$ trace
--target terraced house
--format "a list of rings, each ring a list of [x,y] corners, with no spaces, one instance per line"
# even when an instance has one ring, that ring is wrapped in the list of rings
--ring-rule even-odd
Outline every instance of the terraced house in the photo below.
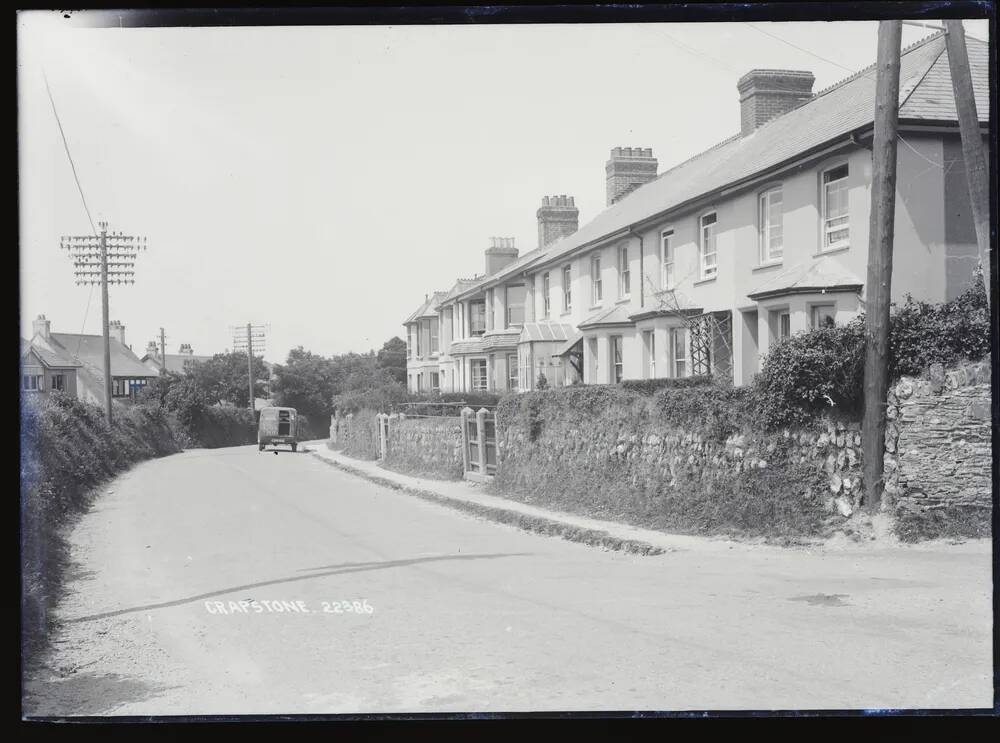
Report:
[[[538,211],[539,247],[519,257],[511,239],[495,240],[487,252],[486,272],[419,308],[444,329],[437,352],[442,391],[533,389],[543,374],[549,384],[591,383],[712,373],[746,385],[770,347],[782,338],[820,325],[845,323],[863,311],[868,252],[875,72],[871,66],[816,94],[811,72],[753,69],[737,81],[740,133],[662,173],[650,148],[614,147],[606,164],[607,208],[579,230],[572,197],[547,197]],[[904,49],[901,57],[897,181],[892,295],[895,302],[909,296],[931,302],[947,301],[965,290],[979,261],[944,39],[939,33]],[[978,113],[986,137],[989,118],[987,44],[969,38],[968,47]]]

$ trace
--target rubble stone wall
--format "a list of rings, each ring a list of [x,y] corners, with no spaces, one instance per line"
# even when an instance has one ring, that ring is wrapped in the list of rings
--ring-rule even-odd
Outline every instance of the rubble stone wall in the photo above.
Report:
[[[438,479],[461,480],[464,473],[462,449],[461,418],[435,417],[421,418],[392,415],[389,420],[387,451],[383,464],[386,468],[410,474]]]
[[[891,389],[888,397],[886,445],[886,491],[901,507],[919,509],[959,506],[991,508],[991,368],[988,360],[946,371],[939,365],[933,365],[926,379],[903,378]]]

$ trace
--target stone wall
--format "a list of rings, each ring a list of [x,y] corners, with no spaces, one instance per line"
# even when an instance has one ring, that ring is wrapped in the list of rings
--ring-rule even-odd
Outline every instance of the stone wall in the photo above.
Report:
[[[807,427],[766,433],[747,428],[722,440],[697,422],[687,427],[668,424],[650,399],[616,393],[615,403],[590,407],[560,395],[537,398],[498,426],[499,465],[495,484],[502,493],[543,496],[548,502],[568,507],[586,503],[602,507],[608,503],[669,497],[676,484],[694,477],[718,479],[748,470],[803,464],[819,472],[827,488],[817,494],[827,512],[848,516],[859,507],[863,495],[861,426],[857,421],[823,419]],[[970,506],[991,507],[991,411],[990,362],[965,363],[949,372],[934,364],[924,379],[903,378],[893,386],[888,397],[885,469],[887,504],[912,509]],[[691,396],[705,393],[691,389]]]
[[[989,508],[991,504],[991,368],[988,360],[947,371],[934,364],[926,379],[903,378],[892,388],[888,397],[886,448],[886,492],[903,508],[920,509],[962,506]]]
[[[828,485],[809,493],[829,513],[851,514],[861,500],[861,443],[859,423],[824,420],[809,428],[764,433],[747,429],[721,440],[695,426],[683,430],[664,421],[654,411],[651,399],[633,399],[622,405],[616,405],[594,412],[571,407],[554,412],[548,404],[536,412],[541,425],[519,417],[497,428],[500,462],[494,484],[500,492],[543,495],[548,502],[568,508],[581,502],[601,503],[668,498],[677,486],[683,487],[691,478],[721,480],[746,471],[806,464]]]
[[[374,460],[378,458],[378,443],[376,417],[376,411],[362,410],[356,413],[333,417],[331,425],[330,448],[342,451],[346,455],[365,460]]]
[[[463,478],[463,466],[461,418],[435,417],[420,418],[395,415],[390,417],[387,451],[383,464],[385,468],[431,478],[457,480]]]

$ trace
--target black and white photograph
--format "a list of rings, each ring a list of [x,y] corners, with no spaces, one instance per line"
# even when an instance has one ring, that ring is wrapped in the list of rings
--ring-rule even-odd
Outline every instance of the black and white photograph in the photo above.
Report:
[[[39,728],[55,722],[571,717],[995,715],[993,532],[996,504],[996,159],[996,14],[992,1],[785,5],[488,6],[162,10],[18,10],[16,20],[21,726]]]

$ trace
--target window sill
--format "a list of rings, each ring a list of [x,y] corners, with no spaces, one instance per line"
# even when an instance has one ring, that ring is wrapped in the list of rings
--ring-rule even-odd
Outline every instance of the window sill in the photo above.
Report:
[[[693,286],[698,286],[710,283],[716,281],[718,277],[717,275],[712,275],[714,276],[707,277],[694,282],[693,281]]]
[[[560,317],[566,317],[571,315],[572,314],[572,310],[570,309],[561,313],[560,312]]]
[[[618,305],[626,304],[631,302],[631,296],[626,296],[618,300],[616,300],[615,304]]]
[[[595,304],[597,305],[592,305],[589,307],[589,311],[591,311],[598,310],[602,308],[602,304]]]
[[[818,252],[814,253],[812,257],[817,258],[833,254],[841,253],[850,250],[851,246],[849,245],[838,246],[819,250]]]
[[[780,261],[773,261],[759,264],[751,268],[751,272],[754,273],[784,266],[783,265],[783,261],[779,260]]]

